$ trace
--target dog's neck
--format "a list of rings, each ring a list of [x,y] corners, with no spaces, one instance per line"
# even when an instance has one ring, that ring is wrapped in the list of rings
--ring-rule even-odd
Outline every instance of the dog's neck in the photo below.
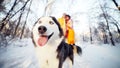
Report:
[[[57,46],[62,42],[63,38],[63,37],[59,38],[58,38],[49,42],[48,41],[48,46],[49,44],[53,46]]]

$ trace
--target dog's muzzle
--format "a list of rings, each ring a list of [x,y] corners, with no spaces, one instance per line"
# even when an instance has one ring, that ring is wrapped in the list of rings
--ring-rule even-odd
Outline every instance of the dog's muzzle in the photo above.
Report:
[[[40,35],[39,40],[38,38],[38,42],[39,46],[44,46],[52,36],[54,33],[49,34],[51,35]]]
[[[54,33],[54,32],[48,35],[46,35],[45,31],[46,33],[47,29],[45,26],[39,26],[38,29],[38,33],[39,31],[40,35],[38,39],[38,45],[40,46],[44,46],[48,41]]]
[[[48,29],[44,26],[40,26],[38,27],[38,31],[40,34],[44,34],[47,30]]]

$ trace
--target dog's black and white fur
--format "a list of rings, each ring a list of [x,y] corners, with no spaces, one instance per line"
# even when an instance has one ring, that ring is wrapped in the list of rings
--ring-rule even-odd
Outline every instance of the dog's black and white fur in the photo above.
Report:
[[[70,64],[69,68],[72,68],[72,66],[74,62],[74,55],[77,54],[81,54],[82,52],[81,48],[79,46],[73,45],[74,46],[70,45],[69,45],[65,42],[62,29],[61,29],[60,25],[56,19],[55,17],[41,17],[35,24],[32,31],[32,38],[35,45],[36,54],[40,65],[40,68],[61,68],[65,67],[63,65],[64,62],[65,64],[66,59],[69,59],[69,66]],[[49,38],[48,39],[46,43],[42,46],[41,47],[39,43],[38,45],[38,40],[40,36],[44,36]]]

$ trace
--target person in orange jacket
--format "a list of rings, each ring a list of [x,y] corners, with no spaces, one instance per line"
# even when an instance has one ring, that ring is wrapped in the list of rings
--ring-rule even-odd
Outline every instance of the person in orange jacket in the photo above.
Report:
[[[73,45],[75,45],[75,35],[73,27],[73,23],[71,19],[71,16],[69,15],[65,15],[66,28],[66,33],[65,37],[66,35],[66,40],[68,44]]]
[[[73,23],[71,19],[71,16],[65,13],[64,13],[62,17],[58,19],[59,22],[62,29],[64,33],[64,37],[65,37],[67,43],[71,45],[74,45],[75,43],[75,39],[74,34],[75,36],[73,28]]]

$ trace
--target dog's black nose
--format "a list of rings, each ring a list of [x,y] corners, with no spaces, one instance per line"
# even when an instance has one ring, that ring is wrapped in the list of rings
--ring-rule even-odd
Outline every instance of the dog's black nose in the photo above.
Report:
[[[47,29],[45,26],[39,26],[38,29],[39,33],[43,34],[44,33],[48,30]]]

